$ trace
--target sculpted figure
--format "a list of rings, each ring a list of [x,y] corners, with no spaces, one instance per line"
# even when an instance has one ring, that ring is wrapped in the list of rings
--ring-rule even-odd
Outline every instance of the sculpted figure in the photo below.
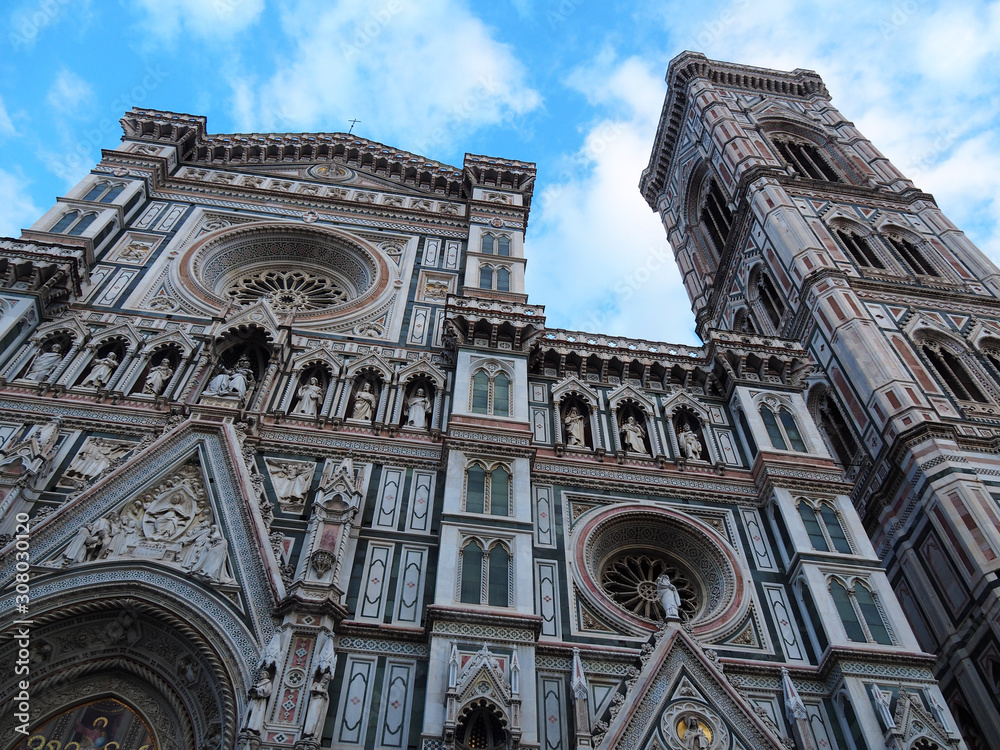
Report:
[[[99,476],[106,471],[114,460],[125,454],[128,448],[96,438],[91,438],[75,457],[66,471],[66,477],[79,477],[85,479],[91,479]]]
[[[665,613],[665,619],[668,621],[679,619],[679,610],[681,603],[680,597],[677,589],[668,575],[664,573],[657,578],[657,594],[664,609]]]
[[[255,382],[255,378],[248,359],[243,356],[238,362],[236,367],[230,377],[229,388],[231,393],[236,396],[242,401],[253,386]]]
[[[302,737],[321,737],[329,705],[329,683],[333,673],[336,659],[332,640],[328,638],[317,659],[309,694],[309,703],[303,728]]]
[[[296,415],[301,415],[309,417],[316,417],[322,404],[323,396],[323,390],[316,377],[310,377],[308,381],[298,389],[298,402],[292,413]]]
[[[205,544],[189,568],[191,574],[228,584],[234,582],[225,570],[228,557],[228,543],[220,533],[216,525],[212,525]]]
[[[64,558],[67,563],[91,561],[101,559],[109,549],[112,538],[119,530],[118,515],[113,513],[107,518],[100,518],[83,526],[78,531],[74,539],[64,553]]]
[[[415,392],[407,401],[408,413],[407,426],[422,429],[427,429],[428,416],[431,408],[430,401],[425,394],[423,388],[417,388]]]
[[[687,720],[687,729],[685,733],[684,740],[685,747],[691,750],[708,750],[711,744],[710,740],[703,730],[699,721],[696,717],[690,716]]]
[[[230,370],[223,365],[220,365],[218,373],[213,377],[204,391],[204,395],[219,396],[228,394],[230,387]]]
[[[63,347],[59,344],[53,344],[49,351],[40,351],[35,357],[27,373],[24,377],[29,380],[39,382],[47,380],[50,375],[61,361],[63,357]]]
[[[305,464],[284,462],[277,465],[269,465],[273,486],[280,499],[286,501],[293,500],[304,502],[311,482],[313,471],[312,466]]]
[[[168,359],[162,358],[157,366],[153,368],[148,372],[145,384],[142,391],[144,394],[161,395],[169,382],[174,373],[174,369],[172,368]]]
[[[119,364],[117,356],[114,352],[109,352],[105,357],[93,359],[90,372],[80,385],[92,385],[99,388],[105,387],[113,375]]]
[[[257,680],[248,692],[249,704],[245,729],[260,735],[262,728],[268,699],[271,695],[273,690],[272,676],[267,669],[262,669],[259,674]]]
[[[569,410],[563,420],[565,429],[566,445],[571,446],[583,447],[585,444],[585,419],[577,407],[573,406]]]
[[[369,422],[373,420],[377,403],[377,398],[372,391],[372,387],[370,383],[366,381],[362,386],[355,396],[353,405],[352,418]]]
[[[696,433],[692,431],[689,425],[684,424],[678,434],[678,441],[682,452],[687,459],[699,460],[701,456],[702,447],[699,439]]]
[[[634,416],[629,416],[623,424],[620,430],[624,446],[626,450],[640,453],[647,453],[644,443],[645,431],[642,426],[636,420]]]

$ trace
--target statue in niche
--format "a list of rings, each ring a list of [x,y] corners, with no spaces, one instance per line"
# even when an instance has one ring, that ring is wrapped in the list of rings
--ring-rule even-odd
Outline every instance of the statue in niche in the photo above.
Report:
[[[371,382],[365,381],[355,396],[353,404],[352,417],[357,420],[372,422],[373,421],[377,404],[377,398],[372,389]]]
[[[51,374],[62,360],[64,355],[63,346],[57,343],[52,345],[49,351],[40,351],[35,357],[27,373],[23,378],[38,382],[46,381]]]
[[[120,531],[120,520],[117,513],[112,513],[106,518],[100,518],[86,524],[78,530],[74,539],[63,554],[65,564],[85,562],[102,559],[110,551],[112,539]]]
[[[98,477],[106,471],[113,461],[124,456],[133,446],[125,446],[99,438],[89,438],[71,462],[65,473],[66,478],[78,478],[88,480]]]
[[[157,365],[149,370],[142,392],[146,394],[161,396],[174,373],[174,370],[168,359],[164,356]]]
[[[298,402],[292,413],[295,415],[300,415],[314,418],[318,416],[319,410],[322,404],[324,394],[323,389],[319,384],[318,378],[314,377],[310,377],[308,381],[299,388],[298,393]]]
[[[231,370],[220,364],[219,372],[213,377],[203,395],[233,399],[242,402],[253,387],[256,381],[248,359],[244,356],[239,359],[235,367]]]
[[[86,386],[91,385],[98,388],[105,387],[113,375],[118,366],[119,362],[116,354],[112,351],[102,358],[97,358],[93,360],[90,371],[80,385]]]
[[[323,729],[329,706],[329,684],[334,670],[336,659],[332,641],[328,638],[317,659],[309,692],[310,697],[301,737],[320,737]]]
[[[686,720],[686,731],[684,737],[684,746],[690,750],[708,750],[711,745],[711,740],[705,732],[699,719],[694,716],[689,716]]]
[[[249,703],[246,722],[244,728],[256,734],[260,735],[263,725],[267,703],[273,691],[273,677],[267,668],[261,669],[255,682],[248,692]]]
[[[659,576],[656,581],[658,597],[665,611],[665,620],[670,621],[679,619],[679,610],[681,603],[680,597],[677,589],[671,580],[668,574],[664,573]]]
[[[643,427],[637,421],[634,416],[629,416],[623,423],[620,430],[624,446],[626,450],[645,454],[647,453],[644,442],[646,433]]]
[[[681,451],[685,457],[690,460],[700,460],[701,456],[702,448],[701,442],[697,434],[685,423],[681,428],[677,435],[679,444]]]
[[[428,418],[431,408],[431,403],[423,388],[418,387],[414,393],[406,402],[408,411],[406,426],[418,429],[426,429],[428,425]]]
[[[566,445],[570,447],[585,447],[585,425],[586,421],[584,416],[576,406],[571,406],[564,417],[563,422],[565,429]]]
[[[309,464],[286,462],[272,464],[269,460],[267,464],[275,492],[281,501],[305,502],[313,474],[313,466]]]

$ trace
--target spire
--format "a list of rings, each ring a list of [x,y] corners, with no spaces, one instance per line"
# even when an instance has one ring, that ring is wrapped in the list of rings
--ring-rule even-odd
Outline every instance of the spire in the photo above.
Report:
[[[782,680],[786,714],[790,723],[794,724],[798,720],[804,720],[808,718],[808,714],[805,706],[794,684],[791,679],[788,669],[783,667],[782,670]]]

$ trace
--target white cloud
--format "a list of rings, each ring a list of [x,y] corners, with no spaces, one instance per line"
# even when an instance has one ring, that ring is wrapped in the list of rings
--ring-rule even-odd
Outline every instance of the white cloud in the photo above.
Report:
[[[618,116],[593,123],[588,129],[582,149],[567,160],[566,167],[558,177],[540,175],[541,189],[536,195],[525,251],[531,265],[528,284],[532,300],[549,303],[546,312],[548,326],[679,343],[694,343],[693,316],[659,218],[644,201],[637,187],[640,174],[648,159],[664,94],[660,74],[636,58],[618,62],[606,51],[593,65],[573,71],[567,85],[583,93],[591,103],[609,106]]]
[[[237,121],[244,131],[346,129],[350,118],[361,120],[354,132],[432,157],[484,125],[504,124],[540,105],[540,95],[526,84],[526,71],[510,47],[494,39],[492,31],[456,0],[386,0],[379,5],[347,0],[332,5],[304,1],[285,9],[284,28],[293,45],[291,59],[277,61],[276,70],[265,82],[251,81],[242,76],[231,76]]]
[[[29,194],[23,177],[0,169],[0,236],[7,237],[19,237],[21,228],[29,226],[35,221],[42,212],[32,201]]]
[[[73,115],[79,114],[78,110],[92,99],[93,92],[89,84],[79,76],[70,70],[63,68],[58,73],[55,80],[47,93],[47,100],[50,106],[61,113]]]
[[[144,24],[154,35],[171,39],[182,33],[203,37],[227,38],[245,30],[256,22],[264,9],[265,0],[173,0],[169,3],[158,0],[138,0],[138,7],[147,14]]]

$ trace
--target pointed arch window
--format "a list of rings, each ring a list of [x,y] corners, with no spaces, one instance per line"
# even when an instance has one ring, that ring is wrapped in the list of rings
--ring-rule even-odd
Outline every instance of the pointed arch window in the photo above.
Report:
[[[488,542],[485,547],[477,540],[469,540],[462,546],[459,561],[459,599],[461,603],[502,607],[510,607],[512,600],[512,561],[509,548],[501,541]]]
[[[83,200],[90,201],[95,201],[105,203],[112,203],[123,191],[126,185],[119,183],[113,184],[106,182],[100,182],[92,187],[84,197]]]
[[[93,223],[96,218],[96,214],[90,213],[86,214],[77,221],[68,232],[69,235],[78,236],[83,234],[89,226]]]
[[[485,513],[497,516],[509,516],[511,503],[511,474],[506,466],[498,464],[488,469],[482,463],[474,462],[467,468],[466,477],[465,511],[472,513]]]
[[[836,229],[835,233],[841,244],[853,262],[858,266],[885,270],[885,266],[866,238],[853,231],[841,229]]]
[[[818,423],[837,461],[846,468],[853,464],[860,447],[849,424],[829,391],[825,391],[817,403]]]
[[[487,233],[482,236],[481,245],[481,252],[485,254],[494,254],[495,240],[493,235]]]
[[[881,609],[871,590],[863,583],[857,580],[849,587],[837,578],[830,578],[829,585],[831,594],[849,640],[861,643],[877,643],[883,645],[893,645],[894,641],[884,620]]]
[[[972,401],[983,403],[990,402],[979,386],[963,361],[945,346],[936,341],[929,340],[921,343],[921,350],[934,371],[959,400]]]
[[[939,277],[940,273],[936,269],[928,260],[917,246],[904,238],[893,235],[887,235],[886,238],[890,244],[896,251],[905,264],[915,274]]]
[[[497,291],[510,292],[510,271],[506,268],[501,267],[497,269],[496,276],[496,287]]]
[[[815,506],[801,499],[798,504],[798,510],[814,550],[827,552],[834,551],[844,554],[851,554],[853,551],[836,510],[825,502]]]
[[[763,403],[758,409],[772,446],[779,450],[792,450],[798,452],[807,452],[806,447],[793,415],[786,407],[780,406],[776,412],[772,407]]]
[[[785,311],[785,307],[768,273],[761,272],[758,277],[757,291],[759,300],[775,332],[780,329],[781,321]]]
[[[785,138],[774,139],[775,145],[782,157],[800,176],[812,179],[833,182],[843,182],[842,178],[838,173],[826,160],[814,144],[795,139]]]
[[[62,216],[50,231],[54,233],[63,233],[79,218],[79,212],[75,211],[69,211]]]
[[[480,269],[479,288],[484,289],[493,289],[493,280],[494,276],[492,267],[488,266],[482,266]]]
[[[733,216],[726,199],[716,181],[713,179],[705,196],[700,218],[702,223],[709,235],[714,246],[717,256],[721,256],[732,227]]]
[[[504,235],[497,238],[497,254],[502,257],[509,257],[510,253],[510,239]]]
[[[498,370],[491,376],[483,369],[476,371],[472,378],[471,411],[474,413],[505,417],[510,416],[511,382],[510,378],[503,370]]]

